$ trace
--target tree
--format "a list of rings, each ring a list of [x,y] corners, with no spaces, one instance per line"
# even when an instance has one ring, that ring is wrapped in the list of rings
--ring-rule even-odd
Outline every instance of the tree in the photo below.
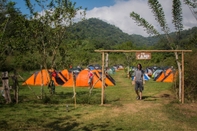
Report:
[[[190,10],[197,21],[197,0],[184,0],[184,3],[188,5],[190,9]]]
[[[148,4],[152,10],[153,13],[157,22],[158,22],[160,26],[162,31],[164,32],[165,36],[168,41],[167,46],[168,46],[172,49],[170,50],[176,50],[180,49],[179,46],[179,42],[175,43],[169,34],[170,30],[168,26],[166,21],[164,12],[162,7],[158,0],[148,0]],[[179,39],[180,33],[181,32],[183,28],[182,21],[182,13],[181,4],[180,0],[173,0],[172,8],[173,6],[172,13],[173,18],[172,22],[174,25],[177,33],[177,39]],[[143,26],[148,34],[153,35],[160,35],[160,33],[150,24],[143,18],[139,17],[141,16],[134,12],[132,12],[131,14],[130,12],[130,17],[132,17],[138,24],[138,26]],[[177,65],[179,73],[179,100],[181,100],[181,73],[182,75],[181,68],[181,63],[177,60],[179,60],[179,56],[177,52],[174,52],[175,58]]]
[[[12,68],[16,68],[16,67],[18,63],[18,66],[21,60],[20,57],[25,54],[20,53],[22,52],[25,53],[27,48],[26,42],[27,44],[28,39],[26,39],[26,26],[25,26],[27,21],[25,18],[25,16],[21,14],[21,12],[15,8],[14,9],[15,3],[13,2],[8,2],[8,4],[5,0],[4,4],[0,4],[2,9],[0,13],[1,18],[0,21],[0,29],[1,27],[0,34],[0,59],[0,67],[5,68],[5,70],[8,70],[8,64],[6,65],[7,58],[10,56],[14,57],[15,62],[17,62],[17,64],[13,64],[12,63]]]
[[[82,7],[75,7],[76,3],[76,2],[73,3],[69,0],[37,0],[32,4],[29,0],[25,0],[26,4],[30,11],[31,16],[30,17],[31,24],[29,25],[31,31],[28,33],[29,37],[32,41],[31,44],[35,48],[32,48],[34,51],[39,53],[40,57],[40,63],[41,69],[43,68],[48,69],[47,62],[47,61],[50,62],[50,68],[54,68],[56,64],[56,60],[58,53],[58,52],[63,53],[64,48],[60,48],[61,45],[64,44],[64,39],[68,38],[67,29],[73,23],[73,19],[77,14],[80,9],[82,9]],[[40,7],[43,11],[40,13],[36,11],[36,7]],[[84,16],[85,12],[86,11],[79,13]],[[65,55],[61,55],[64,56],[65,58]]]
[[[35,47],[39,47],[35,49],[38,50],[40,55],[42,59],[41,64],[45,68],[47,68],[47,59],[51,58],[50,59],[51,63],[50,66],[53,68],[55,65],[57,55],[59,48],[63,43],[64,45],[64,39],[68,38],[67,29],[73,22],[73,18],[77,15],[78,11],[83,7],[79,7],[75,8],[76,3],[72,3],[71,1],[67,0],[55,0],[57,1],[49,0],[42,0],[36,1],[37,6],[41,6],[39,7],[42,8],[42,12],[38,13],[35,9],[36,5],[31,4],[29,0],[26,0],[26,4],[29,8],[32,16],[31,17],[33,21],[37,21],[32,25],[33,36],[35,36],[31,39],[34,40]]]

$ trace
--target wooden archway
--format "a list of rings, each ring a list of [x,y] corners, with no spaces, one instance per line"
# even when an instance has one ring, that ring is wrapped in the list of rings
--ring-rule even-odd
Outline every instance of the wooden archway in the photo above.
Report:
[[[104,58],[105,60],[105,55],[103,54],[113,52],[115,53],[120,52],[125,53],[136,52],[134,53],[139,52],[149,53],[156,52],[174,52],[181,53],[182,57],[181,61],[182,59],[181,65],[182,63],[181,73],[182,71],[181,75],[181,79],[182,77],[181,82],[181,102],[184,103],[184,53],[187,52],[192,52],[192,50],[95,50],[95,52],[99,52],[102,53],[102,85],[101,100],[101,105],[105,104],[104,103],[104,85],[105,81],[104,74],[104,65],[105,63]]]

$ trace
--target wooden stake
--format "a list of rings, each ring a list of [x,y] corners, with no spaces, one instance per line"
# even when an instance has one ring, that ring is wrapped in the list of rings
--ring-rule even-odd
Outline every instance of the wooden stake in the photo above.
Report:
[[[75,107],[76,109],[76,92],[75,87],[76,79],[73,72],[72,71],[73,83],[73,89],[74,97],[73,95]]]

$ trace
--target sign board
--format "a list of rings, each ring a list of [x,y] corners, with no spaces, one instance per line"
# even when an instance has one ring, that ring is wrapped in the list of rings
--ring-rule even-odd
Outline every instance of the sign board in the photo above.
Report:
[[[139,60],[144,60],[151,59],[151,53],[143,52],[136,52],[136,59]]]

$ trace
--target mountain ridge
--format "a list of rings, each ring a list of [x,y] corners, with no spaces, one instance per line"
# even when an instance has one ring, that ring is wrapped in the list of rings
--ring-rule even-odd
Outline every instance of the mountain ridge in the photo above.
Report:
[[[102,47],[102,45],[115,46],[113,45],[121,44],[126,42],[130,42],[136,46],[138,47],[145,46],[154,46],[162,39],[160,38],[165,38],[165,36],[164,34],[159,36],[152,36],[146,37],[136,34],[134,34],[130,35],[124,32],[120,29],[114,25],[112,25],[99,19],[95,18],[91,18],[75,23],[69,28],[73,31],[70,31],[77,36],[78,39],[85,40],[95,41],[99,43],[103,43],[99,46]],[[182,35],[181,39],[185,39],[185,38],[190,36],[191,34],[195,34],[197,31],[197,27],[193,27],[192,29],[185,30],[181,32],[183,34]],[[175,38],[175,32],[171,32],[170,35]]]
[[[102,42],[103,40],[108,41],[114,43],[110,45],[122,44],[121,43],[130,41],[134,44],[138,46],[145,45],[144,43],[148,42],[147,45],[151,45],[156,43],[157,41],[152,42],[151,38],[147,37],[144,37],[140,35],[135,34],[131,35],[128,34],[123,32],[122,30],[115,26],[96,18],[92,18],[73,24],[72,29],[72,33],[73,33],[77,34],[78,38],[83,39],[89,39],[93,40],[100,41]]]

